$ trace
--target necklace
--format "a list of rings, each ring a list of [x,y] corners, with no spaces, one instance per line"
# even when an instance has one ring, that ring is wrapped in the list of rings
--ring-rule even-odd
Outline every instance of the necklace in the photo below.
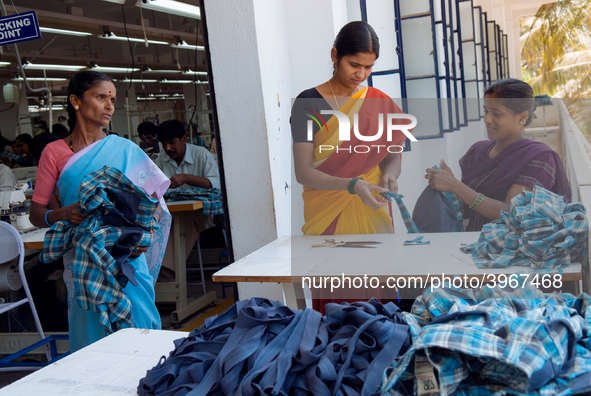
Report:
[[[336,99],[336,95],[335,95],[331,85],[330,80],[328,80],[328,84],[334,99],[337,109],[339,109],[339,107],[338,103]],[[361,89],[360,88],[358,85],[357,88],[356,92],[357,92]]]
[[[335,95],[331,85],[330,80],[328,80],[328,84],[334,99],[337,111],[339,108],[339,107],[338,103],[336,99],[336,95]]]
[[[69,144],[69,146],[72,152],[74,152],[74,151],[72,143],[72,139],[70,139]]]

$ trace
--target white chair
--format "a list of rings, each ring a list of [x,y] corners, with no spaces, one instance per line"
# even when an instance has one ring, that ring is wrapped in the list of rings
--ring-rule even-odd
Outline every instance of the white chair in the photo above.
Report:
[[[45,352],[48,362],[52,361],[52,352],[48,343],[53,341],[53,337],[46,339],[28,286],[23,268],[25,252],[24,245],[21,237],[17,230],[11,225],[3,221],[0,221],[0,265],[11,261],[18,257],[18,268],[20,279],[26,295],[26,297],[18,301],[9,303],[0,304],[0,314],[4,313],[24,304],[28,303],[32,312],[36,328],[40,336],[41,341],[45,341],[44,344]],[[24,349],[6,358],[0,360],[0,371],[14,371],[20,369],[35,369],[41,367],[39,365],[12,363],[11,360],[24,354],[31,351],[31,346]],[[35,343],[35,348],[39,347],[41,343]],[[51,345],[53,350],[55,345]],[[54,361],[56,356],[54,355]]]

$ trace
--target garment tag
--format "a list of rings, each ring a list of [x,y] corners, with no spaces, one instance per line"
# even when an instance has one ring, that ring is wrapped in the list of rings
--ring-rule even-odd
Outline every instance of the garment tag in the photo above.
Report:
[[[439,395],[440,391],[438,385],[435,375],[433,366],[426,356],[415,356],[415,365],[416,391],[416,395],[423,396]]]

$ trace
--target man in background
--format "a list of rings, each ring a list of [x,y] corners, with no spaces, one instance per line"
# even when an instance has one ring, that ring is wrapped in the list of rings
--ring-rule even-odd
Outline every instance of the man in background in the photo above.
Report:
[[[171,179],[170,189],[179,189],[188,190],[198,187],[208,189],[213,188],[220,189],[221,185],[218,166],[214,158],[206,148],[187,143],[186,130],[184,124],[176,120],[171,120],[162,123],[158,128],[157,134],[164,151],[155,161],[156,165]],[[201,232],[213,226],[213,215],[204,215],[202,210],[186,212],[186,254],[185,259],[189,255]],[[169,281],[174,280],[174,244],[173,237],[171,233],[167,246],[160,274],[158,281]]]
[[[157,136],[158,131],[158,127],[154,123],[147,121],[138,124],[137,131],[140,138],[141,139],[140,146],[152,159],[156,159],[161,151]]]

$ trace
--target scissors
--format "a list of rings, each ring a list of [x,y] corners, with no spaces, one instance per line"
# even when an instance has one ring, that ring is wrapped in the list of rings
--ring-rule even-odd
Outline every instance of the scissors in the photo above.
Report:
[[[365,246],[370,245],[380,244],[383,242],[371,241],[354,241],[346,242],[342,241],[338,242],[333,239],[325,239],[325,242],[320,244],[313,244],[312,247],[341,247],[364,248],[375,248],[375,246]]]

